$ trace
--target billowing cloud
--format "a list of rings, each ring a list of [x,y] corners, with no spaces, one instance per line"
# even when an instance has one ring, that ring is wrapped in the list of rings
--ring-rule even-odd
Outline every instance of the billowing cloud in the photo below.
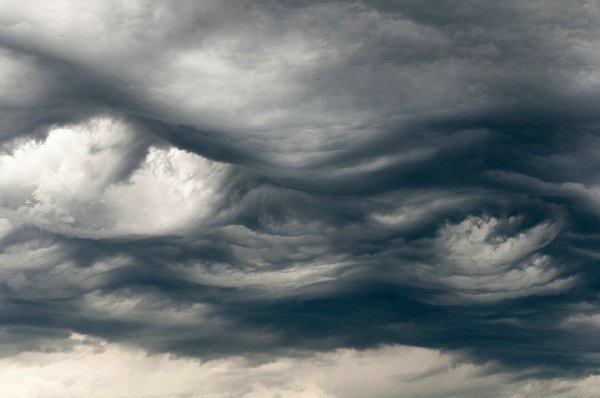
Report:
[[[147,139],[128,130],[126,125],[109,119],[94,119],[84,125],[70,126],[51,130],[45,142],[27,141],[0,159],[0,185],[3,189],[4,213],[11,222],[32,224],[42,228],[77,236],[108,237],[127,235],[158,234],[183,227],[193,219],[197,222],[216,205],[216,189],[226,171],[226,167],[174,148],[149,147]]]

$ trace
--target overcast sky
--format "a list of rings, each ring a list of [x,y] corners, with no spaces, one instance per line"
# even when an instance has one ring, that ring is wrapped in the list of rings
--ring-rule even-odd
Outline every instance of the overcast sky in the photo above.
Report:
[[[278,398],[595,397],[600,396],[600,98],[600,4],[596,1],[365,0],[361,2],[318,0],[161,0],[0,0],[0,374],[1,396],[13,398],[109,397]]]

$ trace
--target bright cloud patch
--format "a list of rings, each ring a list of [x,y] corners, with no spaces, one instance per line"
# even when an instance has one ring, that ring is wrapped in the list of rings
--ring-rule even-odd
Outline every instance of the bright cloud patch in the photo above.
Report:
[[[50,353],[23,353],[0,360],[0,382],[4,394],[13,398],[78,398],[111,397],[134,398],[140,397],[167,398],[178,396],[210,398],[238,397],[243,398],[279,397],[284,398],[361,398],[366,396],[378,398],[396,397],[399,390],[405,398],[463,396],[521,398],[538,396],[553,397],[594,397],[600,392],[600,381],[597,376],[568,384],[561,380],[532,382],[516,381],[510,373],[489,374],[490,364],[481,367],[457,362],[452,356],[432,350],[402,346],[388,346],[375,350],[360,351],[345,349],[319,354],[303,359],[279,358],[265,364],[255,364],[241,357],[232,357],[205,362],[182,358],[177,359],[165,354],[149,356],[144,351],[80,335],[71,335],[72,350]],[[508,388],[506,382],[513,382]]]
[[[177,230],[193,219],[198,219],[210,212],[217,194],[215,188],[223,177],[225,167],[184,151],[158,148],[146,149],[144,139],[121,122],[104,119],[95,119],[83,125],[70,126],[51,130],[45,142],[28,141],[19,146],[11,153],[0,156],[1,211],[8,220],[18,224],[30,223],[45,229],[77,236],[106,237],[133,234],[154,234]]]
[[[217,189],[225,175],[227,167],[207,160],[191,153],[175,149],[168,150],[151,148],[147,157],[140,169],[133,174],[127,183],[115,184],[106,189],[106,200],[110,203],[118,202],[121,215],[116,227],[117,231],[133,231],[137,233],[159,233],[163,231],[172,231],[185,226],[192,221],[197,221],[208,215],[218,204],[219,193]]]
[[[576,282],[576,276],[562,277],[551,256],[536,252],[551,242],[558,232],[559,226],[554,223],[542,223],[527,229],[521,228],[522,219],[518,217],[503,218],[470,216],[457,224],[447,224],[441,228],[435,244],[440,257],[435,265],[423,265],[422,269],[429,269],[431,274],[427,273],[428,277],[432,276],[443,284],[452,288],[457,296],[465,299],[486,300],[494,300],[532,295],[554,294],[569,288]]]
[[[448,225],[443,228],[438,242],[444,252],[449,254],[447,265],[455,267],[466,273],[483,274],[488,272],[493,273],[505,266],[509,266],[549,243],[557,232],[557,226],[549,224],[541,224],[512,236],[501,233],[501,227],[511,227],[519,222],[515,216],[504,220],[491,217],[480,217],[470,216],[457,225]]]

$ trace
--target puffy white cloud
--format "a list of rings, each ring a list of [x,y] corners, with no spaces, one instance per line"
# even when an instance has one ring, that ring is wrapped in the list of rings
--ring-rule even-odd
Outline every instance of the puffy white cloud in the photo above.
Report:
[[[156,234],[173,232],[210,214],[218,194],[216,188],[223,178],[227,167],[187,152],[171,148],[146,147],[146,139],[124,123],[110,118],[98,118],[83,124],[52,129],[44,142],[26,141],[0,157],[1,213],[11,222],[18,224],[33,224],[39,227],[73,236],[106,237],[140,234]]]
[[[185,151],[174,149],[163,149],[151,148],[147,157],[140,169],[133,173],[129,181],[123,184],[114,184],[106,190],[106,201],[110,203],[119,202],[120,217],[115,229],[119,231],[133,231],[140,234],[179,231],[190,224],[195,227],[214,211],[221,193],[218,189],[224,178],[228,167],[222,164],[210,161]]]

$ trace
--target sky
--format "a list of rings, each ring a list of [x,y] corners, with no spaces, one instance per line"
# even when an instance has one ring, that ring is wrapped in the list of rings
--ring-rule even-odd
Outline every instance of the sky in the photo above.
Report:
[[[0,0],[0,397],[15,398],[264,398],[598,397],[600,393],[600,10],[598,1],[346,0],[169,0]]]

